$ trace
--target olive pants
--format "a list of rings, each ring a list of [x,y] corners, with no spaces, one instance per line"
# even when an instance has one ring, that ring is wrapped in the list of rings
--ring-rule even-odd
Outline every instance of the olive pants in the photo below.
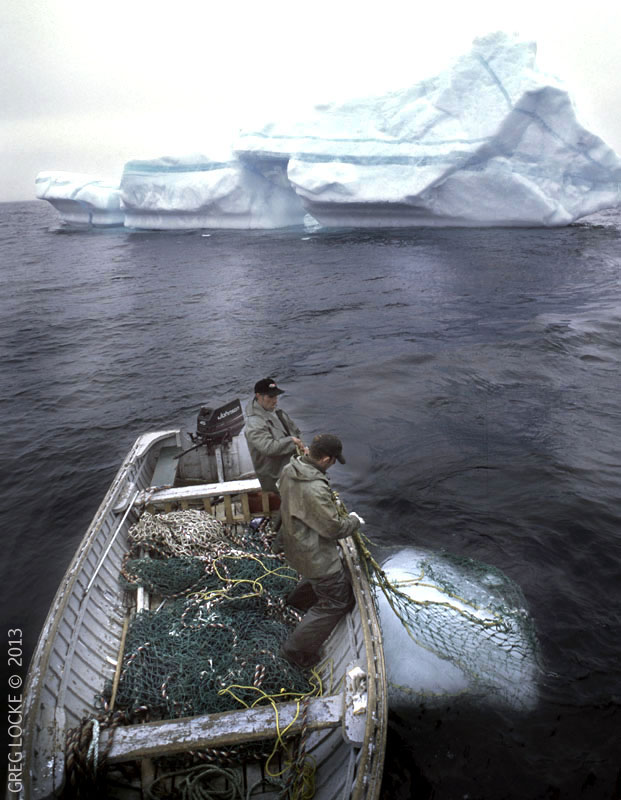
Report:
[[[309,667],[318,662],[320,648],[340,619],[354,607],[355,601],[351,585],[351,579],[347,570],[342,567],[339,572],[320,579],[302,579],[286,600],[288,604],[306,613],[300,622],[282,646],[281,653],[286,659],[302,667]]]

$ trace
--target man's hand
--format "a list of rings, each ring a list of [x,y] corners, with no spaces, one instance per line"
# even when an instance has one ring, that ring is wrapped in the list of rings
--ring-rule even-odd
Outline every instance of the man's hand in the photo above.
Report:
[[[292,440],[296,446],[304,455],[308,455],[309,451],[308,447],[306,447],[301,439],[297,437],[293,436],[292,435]]]
[[[358,522],[361,527],[365,524],[365,520],[361,517],[355,512],[350,512],[348,517],[354,518],[359,521]]]

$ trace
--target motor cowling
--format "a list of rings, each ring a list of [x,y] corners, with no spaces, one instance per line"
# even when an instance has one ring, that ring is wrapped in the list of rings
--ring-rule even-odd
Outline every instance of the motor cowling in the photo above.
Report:
[[[210,447],[222,446],[230,442],[232,438],[240,433],[245,422],[240,401],[238,399],[216,409],[206,406],[201,406],[197,418],[197,424],[196,435],[197,439]]]

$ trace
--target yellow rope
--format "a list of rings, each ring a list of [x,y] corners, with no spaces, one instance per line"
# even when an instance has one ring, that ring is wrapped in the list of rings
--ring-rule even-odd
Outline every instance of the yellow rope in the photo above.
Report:
[[[214,562],[214,572],[223,583],[228,584],[225,588],[193,593],[189,596],[196,596],[208,601],[217,597],[229,596],[231,588],[244,584],[249,584],[253,590],[247,594],[234,596],[236,600],[262,596],[264,589],[262,581],[272,574],[295,582],[298,578],[285,572],[292,569],[286,565],[281,565],[273,569],[266,566],[260,558],[251,554],[241,554],[237,555],[227,554],[218,557]],[[234,579],[222,574],[218,568],[218,562],[227,559],[236,561],[245,560],[252,560],[257,562],[263,570],[263,575],[253,579]]]
[[[285,766],[280,772],[274,772],[271,768],[271,761],[280,749],[286,752],[287,746],[284,738],[289,730],[299,718],[301,703],[307,698],[322,696],[323,692],[323,684],[318,666],[311,669],[311,678],[309,682],[313,688],[310,692],[304,693],[287,691],[281,689],[280,693],[269,695],[258,687],[232,684],[218,692],[219,695],[228,694],[248,709],[255,707],[263,701],[267,701],[272,707],[275,713],[276,729],[277,733],[274,747],[266,762],[265,769],[267,774],[272,778],[279,778],[289,770],[292,765],[292,761],[286,761]],[[280,727],[280,720],[277,699],[281,702],[286,698],[295,698],[296,710],[292,720],[282,731]],[[250,705],[235,694],[235,689],[257,692],[258,696]],[[309,777],[305,776],[302,782],[306,786]],[[314,796],[303,794],[300,799]]]

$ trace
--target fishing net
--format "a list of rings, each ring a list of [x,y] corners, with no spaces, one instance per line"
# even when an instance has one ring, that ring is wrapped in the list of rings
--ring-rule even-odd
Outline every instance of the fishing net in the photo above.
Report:
[[[468,693],[501,699],[518,708],[529,709],[537,702],[536,680],[540,670],[540,652],[534,625],[526,607],[526,601],[520,588],[500,570],[469,558],[445,553],[424,553],[407,549],[381,567],[371,553],[369,540],[359,532],[353,536],[361,563],[376,594],[385,640],[394,650],[388,662],[388,679],[395,672],[414,685],[392,684],[392,688],[421,697],[425,694],[416,684],[422,675],[413,669],[420,656],[398,632],[405,630],[412,642],[461,670]],[[347,513],[342,501],[336,497],[339,514]]]
[[[120,677],[108,683],[99,699],[104,710],[68,732],[66,798],[116,798],[116,786],[133,793],[143,777],[137,762],[111,764],[92,756],[99,729],[116,725],[225,712],[266,705],[273,708],[274,737],[188,751],[171,757],[154,757],[151,763],[154,779],[141,787],[145,798],[248,800],[256,795],[291,800],[310,800],[314,794],[315,763],[305,755],[310,698],[323,693],[322,679],[318,671],[304,672],[279,656],[281,646],[301,616],[285,603],[299,576],[272,549],[274,534],[265,520],[255,520],[246,528],[225,525],[204,511],[185,511],[156,514],[145,512],[128,533],[129,548],[122,565],[120,583],[124,590],[144,589],[149,595],[151,608],[138,611],[131,620],[125,636]],[[280,727],[277,703],[291,702],[299,733]],[[250,764],[252,781],[247,779],[246,767]]]
[[[207,566],[205,560],[194,557],[172,558],[165,560],[145,557],[141,558],[128,558],[124,563],[120,580],[122,587],[129,590],[135,589],[139,586],[152,593],[166,597],[176,597],[186,594],[203,583],[207,578]]]
[[[154,514],[145,511],[127,533],[131,549],[142,547],[158,554],[162,557],[181,556],[202,556],[210,559],[230,549],[230,541],[227,536],[227,530],[223,523],[204,511],[187,509],[182,511]]]
[[[252,705],[263,696],[279,696],[284,685],[291,691],[303,694],[310,690],[305,676],[278,656],[279,647],[290,632],[286,623],[266,616],[267,607],[262,598],[231,600],[225,597],[213,603],[198,597],[172,601],[156,612],[143,611],[136,615],[126,640],[126,657],[117,695],[117,706],[121,708],[148,708],[151,718],[169,718],[226,711]]]
[[[288,700],[315,692],[317,687],[310,684],[306,674],[279,656],[279,648],[301,616],[284,601],[298,579],[297,573],[285,564],[282,556],[266,552],[265,532],[250,527],[241,533],[231,530],[205,512],[192,510],[163,514],[144,514],[129,532],[130,549],[123,564],[121,582],[125,589],[143,587],[159,604],[155,610],[140,610],[130,622],[125,642],[123,666],[116,694],[116,708],[146,714],[150,719],[173,718],[233,710],[268,702]]]

